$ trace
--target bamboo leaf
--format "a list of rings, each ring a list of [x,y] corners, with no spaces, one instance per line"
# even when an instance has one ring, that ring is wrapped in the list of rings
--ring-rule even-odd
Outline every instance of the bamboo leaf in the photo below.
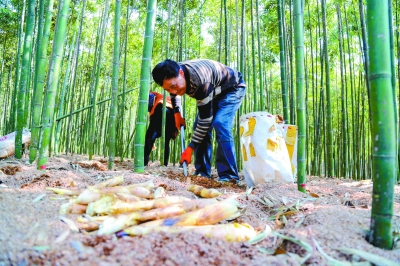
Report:
[[[328,264],[334,266],[352,266],[352,263],[345,261],[340,261],[333,258],[326,254],[320,246],[318,242],[313,238],[314,239],[312,239],[317,249],[321,254],[324,258],[328,260]]]
[[[246,196],[249,196],[252,192],[254,187],[246,187]]]
[[[287,206],[288,203],[288,199],[284,196],[282,196],[282,201],[285,206]]]
[[[301,246],[305,249],[307,253],[299,262],[301,264],[302,264],[310,258],[312,254],[312,250],[313,250],[312,246],[306,242],[302,241],[298,239],[286,236],[281,234],[276,231],[273,231],[273,234],[286,240],[288,240]]]
[[[55,239],[54,244],[58,243],[62,243],[68,236],[70,234],[70,230],[68,229],[66,230],[62,233]]]
[[[48,246],[34,246],[34,250],[39,251],[43,251],[48,250],[52,247]]]
[[[268,225],[266,225],[265,229],[255,237],[247,241],[247,243],[252,245],[256,244],[260,242],[266,238],[271,235],[272,231],[272,228]]]
[[[79,229],[78,228],[73,221],[63,216],[61,216],[59,217],[61,221],[67,224],[71,230],[71,231],[75,232],[79,232]]]
[[[340,248],[336,249],[344,253],[349,254],[356,255],[378,266],[398,266],[399,264],[395,262],[385,258],[365,251],[349,248]]]
[[[46,196],[46,194],[44,193],[40,195],[35,198],[32,202],[33,203],[34,203],[38,202]]]
[[[273,255],[276,251],[277,250],[265,248],[259,247],[258,246],[258,250],[262,253],[264,254]]]
[[[265,205],[266,205],[271,208],[274,207],[274,203],[268,199],[269,198],[264,197]]]

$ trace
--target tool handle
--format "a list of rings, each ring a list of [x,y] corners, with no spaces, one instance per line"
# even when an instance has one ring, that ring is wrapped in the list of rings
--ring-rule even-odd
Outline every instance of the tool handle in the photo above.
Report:
[[[185,127],[181,126],[181,131],[180,129],[181,135],[181,141],[182,153],[185,149],[185,141],[184,136],[185,138],[184,132],[184,128]],[[188,176],[187,165],[186,161],[184,161],[183,164],[184,176]]]

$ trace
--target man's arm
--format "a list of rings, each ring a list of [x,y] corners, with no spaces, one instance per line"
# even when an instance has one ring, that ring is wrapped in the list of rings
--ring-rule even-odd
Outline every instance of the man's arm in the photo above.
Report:
[[[198,110],[199,114],[196,127],[194,130],[193,135],[191,141],[189,145],[190,147],[194,148],[201,143],[211,126],[213,121],[213,102],[215,90],[213,85],[211,83],[207,83],[202,86],[203,87],[198,89],[195,95],[196,99],[198,99],[196,103]]]

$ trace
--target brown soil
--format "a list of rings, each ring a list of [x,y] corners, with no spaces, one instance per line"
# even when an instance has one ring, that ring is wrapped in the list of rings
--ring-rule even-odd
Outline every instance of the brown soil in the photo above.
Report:
[[[84,156],[60,156],[49,160],[47,170],[43,171],[36,170],[36,166],[28,164],[28,159],[17,160],[10,158],[0,161],[0,244],[0,265],[200,265],[299,265],[305,256],[310,256],[303,264],[310,265],[328,265],[335,260],[354,263],[366,261],[362,256],[345,254],[337,248],[351,248],[365,251],[389,259],[400,266],[400,248],[389,251],[374,247],[365,240],[365,232],[369,229],[370,223],[372,182],[368,181],[357,181],[308,177],[307,183],[308,193],[304,194],[298,191],[296,184],[262,184],[247,192],[245,186],[228,183],[221,184],[214,180],[197,176],[185,177],[178,166],[160,167],[158,162],[150,164],[142,174],[133,172],[133,161],[116,162],[114,171],[107,171],[107,159],[100,158],[90,161]],[[271,235],[255,245],[247,243],[231,243],[191,233],[155,233],[141,237],[131,237],[101,236],[83,231],[74,233],[59,218],[60,205],[69,200],[44,189],[48,187],[59,187],[71,189],[82,189],[100,182],[109,177],[123,174],[125,178],[124,185],[142,182],[153,179],[156,186],[162,186],[168,194],[196,198],[194,194],[186,190],[189,183],[217,189],[223,193],[221,199],[235,196],[246,210],[235,222],[248,223],[261,233],[267,224],[282,235],[296,239],[309,245],[309,249],[291,241]],[[394,210],[397,215],[394,218],[394,233],[398,236],[400,228],[400,186],[396,186]],[[78,215],[70,214],[66,216],[72,220]]]

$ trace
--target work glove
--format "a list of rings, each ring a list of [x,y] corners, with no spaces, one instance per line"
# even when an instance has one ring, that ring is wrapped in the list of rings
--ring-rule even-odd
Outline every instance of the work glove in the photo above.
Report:
[[[191,163],[191,159],[193,150],[191,147],[187,147],[183,153],[182,153],[180,161],[180,165],[181,163],[182,165],[185,160],[187,164],[190,164]]]
[[[174,114],[175,121],[175,125],[178,130],[180,130],[182,125],[186,130],[186,126],[185,119],[181,116],[180,112],[178,112]]]

